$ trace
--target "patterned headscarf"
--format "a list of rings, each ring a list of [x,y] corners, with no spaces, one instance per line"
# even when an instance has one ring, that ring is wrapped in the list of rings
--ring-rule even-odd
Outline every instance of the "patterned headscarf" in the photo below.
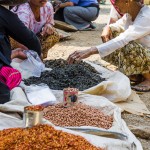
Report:
[[[116,0],[110,0],[110,1],[118,13],[122,16],[125,15],[121,13],[115,5]],[[144,2],[144,0],[141,0],[142,5]]]

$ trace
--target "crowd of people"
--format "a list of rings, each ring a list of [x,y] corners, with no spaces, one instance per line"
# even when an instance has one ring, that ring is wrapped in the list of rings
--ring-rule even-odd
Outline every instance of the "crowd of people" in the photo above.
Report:
[[[20,2],[19,4],[8,9],[0,5],[0,103],[8,102],[10,98],[10,90],[19,85],[22,79],[19,71],[11,67],[11,60],[15,58],[26,59],[27,57],[23,50],[31,49],[38,53],[39,57],[42,59],[47,57],[48,50],[60,40],[61,36],[54,26],[54,20],[58,20],[73,26],[78,30],[87,30],[96,29],[92,22],[97,19],[100,9],[98,0],[56,0],[52,1],[44,0],[28,0],[24,3]],[[80,51],[76,51],[68,57],[68,63],[71,64],[75,62],[88,57],[94,54],[99,54],[101,58],[117,66],[120,71],[126,75],[133,81],[137,83],[133,88],[138,91],[150,91],[150,28],[149,24],[150,20],[150,8],[143,4],[143,0],[110,0],[112,4],[110,15],[110,19],[103,31],[101,36],[103,44]],[[46,44],[50,45],[48,47],[44,45]]]

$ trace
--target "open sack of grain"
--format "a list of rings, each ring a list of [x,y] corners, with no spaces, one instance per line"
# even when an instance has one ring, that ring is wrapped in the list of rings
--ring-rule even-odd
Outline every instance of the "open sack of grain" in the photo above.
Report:
[[[82,93],[82,94],[79,95],[79,101],[86,105],[90,106],[90,107],[98,109],[101,113],[100,115],[104,114],[104,121],[107,115],[110,116],[111,114],[113,122],[112,126],[108,129],[101,128],[89,126],[75,127],[67,127],[67,128],[55,126],[53,122],[51,120],[51,122],[45,119],[43,119],[43,124],[48,124],[54,126],[56,129],[65,131],[71,133],[83,136],[86,139],[94,145],[97,146],[104,148],[108,150],[127,150],[129,149],[142,150],[141,144],[139,142],[135,137],[129,130],[125,123],[121,118],[121,113],[120,109],[105,98],[103,97],[92,95]],[[25,94],[24,93],[21,88],[16,88],[11,91],[11,101],[3,105],[0,105],[0,130],[9,128],[18,127],[24,127],[24,123],[22,117],[23,112],[25,106],[31,105],[26,98]],[[60,91],[54,90],[53,92],[59,102],[63,101],[62,100],[62,91]],[[114,136],[113,132],[115,132],[116,136]],[[77,130],[78,131],[73,131],[73,130]],[[76,132],[79,131],[81,132]],[[84,132],[86,133],[81,133]],[[96,135],[91,135],[94,134]],[[98,135],[100,136],[95,136]]]
[[[24,80],[24,81],[26,85],[37,84],[35,85],[39,84],[44,83],[48,85],[50,89],[55,90],[64,90],[62,89],[67,88],[70,86],[76,88],[85,93],[95,95],[99,95],[104,97],[113,102],[117,102],[124,101],[130,96],[131,92],[130,83],[128,78],[120,72],[117,71],[113,72],[101,66],[88,62],[82,62],[78,64],[76,64],[68,65],[66,61],[61,59],[56,59],[58,60],[49,60],[45,62],[45,66],[47,67],[45,72],[42,72],[41,76],[39,78],[35,77],[28,76],[29,79],[26,79],[26,76],[30,74],[28,73],[22,74],[23,78],[27,80]],[[15,65],[18,64],[14,62],[13,61],[12,66],[17,69],[22,73],[22,68],[21,70],[20,65]]]
[[[69,133],[59,130],[57,130],[53,127],[49,125],[39,125],[29,128],[13,128],[7,129],[0,131],[0,149],[3,150],[5,149],[22,150],[28,149],[33,150],[45,150],[43,149],[51,150],[49,149],[56,150],[73,150],[75,149],[80,150],[84,149],[89,150],[101,150],[103,149],[99,147],[101,146],[95,146],[89,141],[84,138],[84,137],[77,135]]]

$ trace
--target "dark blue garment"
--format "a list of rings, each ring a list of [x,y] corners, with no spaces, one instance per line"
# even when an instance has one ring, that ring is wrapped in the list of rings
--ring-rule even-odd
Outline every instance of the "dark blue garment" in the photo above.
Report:
[[[6,65],[10,65],[11,59],[11,48],[9,40],[9,36],[11,37],[20,43],[26,46],[28,49],[36,51],[40,56],[41,54],[41,46],[39,41],[35,34],[24,25],[20,20],[17,15],[8,10],[2,6],[0,6],[0,63]]]
[[[6,66],[10,66],[11,61],[11,57],[10,59],[11,55],[11,48],[8,38],[2,33],[0,33],[0,69],[3,65]]]
[[[7,85],[6,85],[0,81],[0,104],[3,104],[9,101],[10,99],[10,91]]]
[[[41,46],[39,41],[35,34],[26,27],[20,20],[17,15],[13,14],[13,13],[2,6],[0,6],[0,70],[2,66],[10,66],[11,60],[11,49],[10,42],[8,37],[10,36],[11,37],[20,43],[26,46],[28,49],[33,50],[37,52],[40,57],[41,53]],[[0,104],[2,104],[8,102],[10,99],[10,91],[8,87],[4,83],[0,82]]]
[[[91,5],[92,4],[97,4],[99,2],[96,0],[70,0],[68,1],[72,2],[77,6],[81,6],[86,7]]]

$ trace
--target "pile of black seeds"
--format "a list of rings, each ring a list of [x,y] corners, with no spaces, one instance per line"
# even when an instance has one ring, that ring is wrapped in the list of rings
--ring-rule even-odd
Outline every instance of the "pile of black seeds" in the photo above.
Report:
[[[24,83],[27,85],[44,83],[48,85],[50,88],[51,89],[58,90],[62,90],[69,87],[77,88],[81,91],[87,89],[96,85],[105,80],[104,78],[101,78],[99,73],[90,65],[84,62],[77,63],[69,65],[66,60],[61,59],[57,59],[55,60],[49,60],[45,61],[45,64],[47,68],[51,68],[54,70],[50,71],[46,71],[41,74],[41,77],[37,78],[38,77],[32,77],[26,80],[24,80]]]

